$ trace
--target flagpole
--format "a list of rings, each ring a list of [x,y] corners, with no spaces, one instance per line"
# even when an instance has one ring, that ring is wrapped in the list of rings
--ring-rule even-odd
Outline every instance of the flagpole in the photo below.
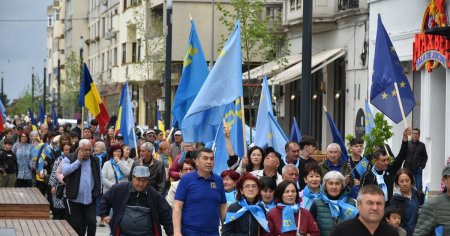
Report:
[[[240,97],[241,101],[241,113],[242,127],[243,137],[244,151],[244,155],[248,154],[247,153],[246,133],[245,115],[244,110],[245,112],[244,105],[244,101],[243,96]],[[250,125],[250,131],[252,128],[250,123]]]
[[[84,126],[84,119],[85,113],[84,106],[82,106],[81,109],[82,112],[81,117],[81,130],[83,130]]]
[[[138,152],[138,148],[136,140],[136,135],[135,130],[136,129],[132,128],[134,143],[136,155],[136,159],[137,157],[139,160]]]
[[[174,131],[174,127],[172,127],[167,137],[166,138],[167,142],[171,143],[171,139],[173,131]]]
[[[397,94],[397,96],[396,96],[398,101],[401,113],[403,120],[403,122],[406,130],[408,128],[408,124],[407,123],[405,114],[403,106],[401,99],[400,94],[398,87],[397,82],[394,82],[394,86]]]

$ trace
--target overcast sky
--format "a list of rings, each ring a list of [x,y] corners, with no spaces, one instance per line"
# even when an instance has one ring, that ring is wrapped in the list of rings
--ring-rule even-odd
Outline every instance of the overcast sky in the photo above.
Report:
[[[42,81],[46,48],[47,14],[47,7],[53,1],[45,0],[0,0],[0,69],[4,74],[4,91],[10,100],[19,97],[27,85],[31,85],[31,81],[32,67],[35,66],[35,71]]]

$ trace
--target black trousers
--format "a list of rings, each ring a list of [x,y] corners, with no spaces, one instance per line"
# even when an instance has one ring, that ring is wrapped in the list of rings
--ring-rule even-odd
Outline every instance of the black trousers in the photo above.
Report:
[[[69,201],[70,210],[71,214],[71,225],[80,236],[85,236],[87,231],[87,236],[95,236],[96,232],[96,202],[94,198],[90,205],[86,205]]]
[[[31,187],[32,185],[32,181],[30,178],[29,180],[25,179],[16,179],[16,187]]]

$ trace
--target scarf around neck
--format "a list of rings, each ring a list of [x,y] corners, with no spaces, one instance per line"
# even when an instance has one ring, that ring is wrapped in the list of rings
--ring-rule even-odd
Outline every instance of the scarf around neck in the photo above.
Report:
[[[266,232],[270,232],[268,226],[268,222],[265,215],[264,210],[259,206],[259,202],[254,205],[249,205],[244,197],[237,203],[242,207],[236,212],[228,212],[226,213],[225,224],[226,224],[237,219],[241,217],[245,212],[250,211],[250,212],[258,222],[264,229]]]
[[[381,188],[383,192],[385,197],[385,201],[388,201],[388,192],[387,185],[386,185],[384,180],[384,176],[386,172],[384,171],[383,170],[382,174],[378,174],[378,173],[375,168],[375,164],[372,168],[372,172],[376,178],[378,186]]]
[[[358,209],[355,207],[347,203],[346,202],[348,198],[346,195],[341,196],[338,200],[331,200],[325,195],[327,194],[321,194],[320,197],[326,204],[328,204],[331,214],[335,219],[339,217],[339,216],[343,218],[344,220],[348,220],[354,218],[358,213]]]

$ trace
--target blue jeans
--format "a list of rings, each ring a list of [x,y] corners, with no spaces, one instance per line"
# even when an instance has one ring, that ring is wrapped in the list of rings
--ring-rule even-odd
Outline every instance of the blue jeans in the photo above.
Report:
[[[418,191],[423,191],[422,180],[422,175],[423,169],[421,167],[417,167],[419,168],[414,171],[413,170],[413,174],[415,182],[416,187]]]

